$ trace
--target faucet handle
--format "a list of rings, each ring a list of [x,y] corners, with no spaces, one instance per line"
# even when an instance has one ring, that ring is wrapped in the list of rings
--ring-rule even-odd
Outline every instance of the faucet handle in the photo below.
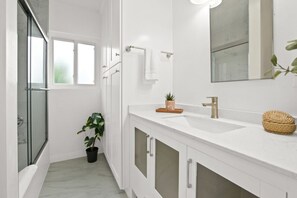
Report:
[[[218,97],[216,96],[210,96],[212,97],[208,97],[206,98],[214,99],[218,99]]]
[[[217,102],[218,101],[218,97],[217,96],[214,96],[210,97],[206,97],[212,99],[212,102]]]

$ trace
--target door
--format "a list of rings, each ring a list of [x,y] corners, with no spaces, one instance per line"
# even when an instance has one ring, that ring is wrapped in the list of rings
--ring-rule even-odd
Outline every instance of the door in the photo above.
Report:
[[[27,91],[28,81],[28,23],[28,19],[27,15],[20,5],[18,5],[18,170],[20,171],[29,165],[29,151],[28,146],[29,146],[28,142],[29,126],[29,111],[28,111],[30,103],[29,102],[29,92]]]
[[[109,98],[108,89],[109,81],[108,83],[109,78],[109,74],[110,73],[106,72],[103,74],[102,81],[102,87],[101,91],[102,95],[102,113],[105,120],[105,131],[103,137],[103,146],[105,155],[108,161],[110,158],[110,153],[109,128],[109,118],[108,113],[109,115],[108,107],[110,106],[110,102]]]
[[[152,138],[149,134],[149,129],[145,126],[139,123],[132,120],[130,123],[131,128],[130,129],[131,140],[130,143],[131,147],[130,149],[131,163],[130,168],[131,166],[130,178],[131,186],[133,191],[137,197],[142,198],[146,197],[148,198],[153,197],[151,191],[152,193],[152,187],[149,181],[149,176],[153,174],[151,174],[151,170],[149,166],[150,155],[152,151],[151,149],[152,143]]]
[[[150,165],[151,173],[152,173],[150,182],[153,187],[153,197],[160,198],[182,198],[186,197],[186,170],[186,146],[183,144],[169,137],[161,135],[158,131],[152,131],[153,140],[150,138],[150,142],[152,140],[152,149],[150,157],[151,158]]]
[[[190,198],[250,198],[256,198],[260,197],[260,181],[257,179],[233,167],[214,158],[196,150],[188,148],[187,173],[187,197]]]
[[[31,21],[31,26],[30,47],[31,52],[30,61],[30,82],[29,86],[31,103],[31,112],[30,116],[31,120],[31,136],[30,134],[31,142],[32,162],[35,162],[37,160],[38,156],[47,140],[47,90],[48,92],[47,83],[47,44],[41,32],[34,20]]]
[[[120,62],[121,55],[120,50],[120,33],[121,35],[120,28],[120,23],[121,9],[120,11],[121,4],[120,6],[121,1],[119,0],[111,0],[111,42],[111,67],[119,62]]]
[[[110,145],[111,152],[110,150],[111,157],[110,155],[111,161],[111,168],[113,171],[115,178],[118,183],[118,184],[121,188],[122,182],[122,142],[121,119],[121,78],[120,69],[121,65],[119,64],[110,70],[110,87],[109,85],[110,93],[110,100],[111,104],[110,109],[111,114],[110,121],[110,131],[109,131],[111,147]]]
[[[48,134],[47,127],[47,67],[47,40],[40,27],[27,9],[23,9],[25,5],[19,4],[18,5],[18,141],[19,171],[26,167],[27,165],[36,163],[40,154],[46,143]]]
[[[132,189],[136,196],[142,198],[186,198],[186,171],[185,173],[186,165],[186,146],[181,143],[161,134],[161,131],[155,130],[135,120],[131,120],[130,124],[131,138],[131,154],[130,152],[131,160],[131,171],[130,176]]]
[[[107,9],[105,9],[102,10],[101,21],[101,63],[102,74],[103,73],[108,70],[109,66],[110,58],[110,41],[110,8],[109,10],[110,1],[108,0],[104,0],[103,3],[103,7]]]

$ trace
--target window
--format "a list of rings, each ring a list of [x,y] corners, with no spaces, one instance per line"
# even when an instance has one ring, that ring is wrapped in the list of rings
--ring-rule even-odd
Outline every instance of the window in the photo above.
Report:
[[[53,40],[53,63],[54,67],[53,72],[53,80],[54,84],[71,85],[95,85],[95,45],[79,43],[80,42],[67,41],[57,40]]]
[[[77,63],[78,69],[78,84],[94,84],[94,71],[95,59],[94,60],[95,53],[94,55],[95,50],[95,46],[91,45],[82,44],[78,44],[77,48],[78,54],[78,59]]]

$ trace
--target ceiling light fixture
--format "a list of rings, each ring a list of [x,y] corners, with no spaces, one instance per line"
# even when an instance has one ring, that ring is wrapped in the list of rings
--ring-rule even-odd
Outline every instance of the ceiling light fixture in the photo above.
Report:
[[[214,8],[218,6],[222,3],[222,0],[212,0],[209,2],[210,8]]]

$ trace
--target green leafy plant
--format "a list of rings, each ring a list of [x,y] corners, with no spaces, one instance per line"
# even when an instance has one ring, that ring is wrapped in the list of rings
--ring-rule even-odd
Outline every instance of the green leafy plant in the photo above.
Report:
[[[92,151],[95,147],[96,140],[98,140],[100,141],[102,136],[103,136],[104,131],[105,123],[104,119],[101,113],[92,113],[92,115],[88,117],[86,124],[81,128],[83,129],[76,133],[79,134],[83,132],[85,132],[86,135],[84,142],[87,148],[91,148]],[[94,134],[91,132],[88,136],[86,133],[89,130],[91,130],[94,129]]]
[[[297,58],[295,58],[293,62],[292,61],[291,66],[289,66],[286,68],[279,64],[278,61],[277,56],[275,55],[273,55],[271,59],[271,61],[274,67],[275,67],[274,78],[278,77],[281,73],[284,73],[284,75],[288,75],[286,74],[291,73],[297,75]],[[297,49],[297,40],[287,42],[289,43],[286,48],[286,50],[290,51],[295,50]]]
[[[165,97],[167,101],[174,101],[175,100],[175,96],[170,92],[168,94],[167,93]]]

